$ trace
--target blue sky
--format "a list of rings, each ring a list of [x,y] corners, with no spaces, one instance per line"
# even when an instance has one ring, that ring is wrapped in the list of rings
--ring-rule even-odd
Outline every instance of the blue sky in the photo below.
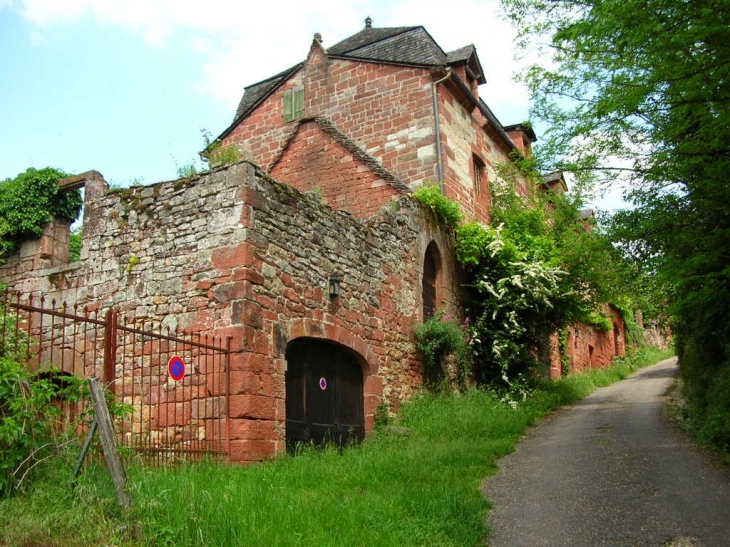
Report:
[[[0,179],[12,177],[30,167],[53,166],[74,174],[95,168],[111,183],[125,185],[135,181],[147,184],[176,178],[177,167],[194,161],[203,145],[202,128],[216,135],[229,125],[244,86],[260,81],[304,59],[315,31],[323,35],[325,48],[363,29],[365,16],[371,16],[376,27],[423,25],[446,52],[474,42],[489,81],[479,91],[503,124],[518,123],[528,118],[528,93],[510,79],[516,68],[512,51],[512,29],[496,14],[497,0],[450,0],[451,11],[445,12],[442,4],[413,1],[345,1],[323,0],[311,4],[284,0],[257,3],[223,0],[190,3],[183,0],[0,0]]]

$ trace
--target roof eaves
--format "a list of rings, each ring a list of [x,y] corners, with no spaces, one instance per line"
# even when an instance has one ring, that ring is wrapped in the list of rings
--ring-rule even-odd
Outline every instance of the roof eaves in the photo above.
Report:
[[[527,123],[521,123],[519,124],[515,124],[509,125],[504,127],[506,131],[524,131],[532,143],[536,142],[538,140],[534,131],[531,126]]]
[[[244,88],[244,90],[253,88],[279,78],[280,82],[275,85],[242,112],[238,113],[231,124],[216,138],[214,142],[224,139],[240,122],[244,118],[277,90],[286,80],[300,69],[305,63],[301,62],[278,74]]]
[[[495,131],[503,140],[510,150],[518,150],[516,146],[509,137],[505,131],[502,125],[487,105],[480,99],[476,98],[469,87],[452,71],[450,80],[451,79],[469,99],[473,106],[479,109],[481,113],[485,116]]]

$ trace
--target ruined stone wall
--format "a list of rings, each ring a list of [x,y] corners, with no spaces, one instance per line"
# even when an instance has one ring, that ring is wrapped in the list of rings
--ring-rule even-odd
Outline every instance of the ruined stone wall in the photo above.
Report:
[[[364,391],[366,430],[372,427],[376,405],[383,400],[395,407],[420,385],[419,365],[412,338],[414,324],[421,321],[421,280],[426,247],[435,240],[445,265],[440,282],[440,309],[456,311],[455,273],[449,259],[452,241],[414,201],[404,196],[392,207],[362,223],[345,211],[336,211],[286,185],[276,183],[251,164],[244,162],[203,176],[109,192],[103,179],[87,182],[82,260],[75,264],[25,272],[5,270],[1,281],[25,292],[41,293],[71,306],[77,304],[101,311],[112,306],[132,318],[181,331],[231,336],[233,352],[230,381],[231,453],[233,460],[256,460],[284,451],[285,389],[285,354],[287,343],[299,337],[326,338],[358,352],[364,364]],[[326,290],[330,275],[335,273],[342,279],[341,296],[332,299]]]
[[[620,313],[608,305],[605,311],[610,315],[614,328],[608,331],[599,330],[592,326],[578,323],[570,327],[568,339],[568,352],[570,359],[570,373],[576,373],[585,370],[610,366],[614,357],[624,355],[626,351],[626,328],[625,323]]]

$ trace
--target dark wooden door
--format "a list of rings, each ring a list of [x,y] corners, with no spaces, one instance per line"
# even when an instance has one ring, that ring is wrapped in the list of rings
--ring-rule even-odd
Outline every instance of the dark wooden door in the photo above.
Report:
[[[362,370],[354,353],[345,347],[330,342],[314,339],[299,339],[290,343],[287,350],[286,395],[286,440],[288,450],[293,451],[298,443],[312,443],[316,445],[332,443],[342,447],[352,440],[362,440],[364,436],[363,381]]]

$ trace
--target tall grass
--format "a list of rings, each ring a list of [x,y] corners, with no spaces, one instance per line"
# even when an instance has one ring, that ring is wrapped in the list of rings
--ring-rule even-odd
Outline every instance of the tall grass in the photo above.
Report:
[[[121,519],[112,504],[113,494],[108,479],[96,468],[74,498],[52,477],[24,496],[0,501],[0,546],[128,544],[158,546],[302,546],[467,546],[480,544],[487,532],[484,521],[489,504],[478,489],[484,478],[496,472],[496,459],[511,451],[528,426],[546,413],[589,394],[593,389],[624,377],[641,365],[657,361],[662,355],[646,351],[632,361],[626,360],[612,368],[541,384],[526,401],[511,405],[506,394],[474,389],[461,396],[424,394],[404,405],[399,417],[398,433],[381,432],[362,444],[342,451],[334,449],[307,450],[300,454],[250,466],[220,466],[208,463],[158,469],[134,465],[128,470],[135,508],[125,517],[126,535],[118,530]]]

